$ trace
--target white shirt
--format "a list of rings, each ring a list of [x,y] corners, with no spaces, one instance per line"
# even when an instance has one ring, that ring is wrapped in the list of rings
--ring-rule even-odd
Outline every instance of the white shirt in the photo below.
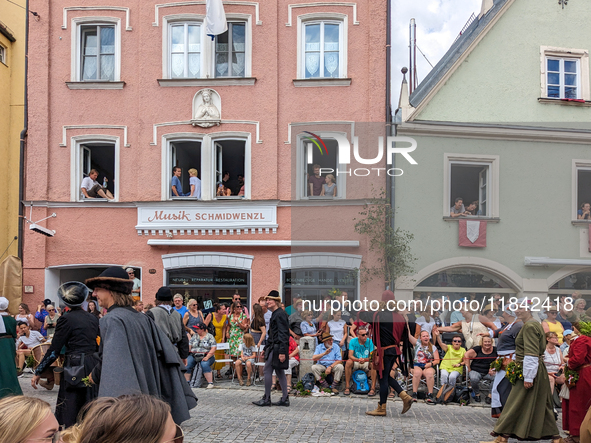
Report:
[[[427,322],[424,316],[423,316],[416,318],[416,324],[420,325],[421,327],[421,331],[425,330],[428,331],[430,336],[431,336],[433,327],[436,325],[435,320],[431,316],[429,322]]]
[[[201,199],[201,181],[199,178],[195,177],[190,177],[189,182],[190,183],[190,187],[195,186],[194,192],[192,196],[198,199]]]
[[[346,323],[346,322],[342,319],[338,321],[332,320],[327,323],[330,329],[330,334],[333,336],[334,342],[339,343],[343,339],[344,333],[344,327]]]
[[[22,343],[26,345],[30,349],[37,345],[41,344],[44,338],[40,332],[36,331],[31,331],[28,338],[25,334],[17,339],[16,344],[17,348]]]
[[[85,188],[88,191],[92,189],[95,185],[100,185],[96,180],[92,180],[91,178],[87,176],[82,181],[81,188]]]

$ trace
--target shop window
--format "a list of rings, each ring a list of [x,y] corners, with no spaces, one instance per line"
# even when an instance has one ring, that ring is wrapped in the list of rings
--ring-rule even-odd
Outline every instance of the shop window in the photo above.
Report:
[[[216,140],[214,143],[215,151],[214,165],[215,170],[214,175],[215,180],[214,195],[216,199],[238,199],[245,198],[245,195],[239,195],[242,187],[246,188],[245,181],[249,178],[245,176],[246,140]]]
[[[172,174],[172,167],[181,167],[181,176],[180,178],[183,194],[190,194],[191,192],[189,171],[193,169],[197,169],[197,179],[201,180],[201,141],[179,141],[170,143],[170,163],[169,174]],[[171,184],[172,175],[168,176],[169,189],[169,195],[173,198]],[[200,191],[198,195],[194,198],[201,198]]]
[[[282,273],[283,282],[284,298],[286,306],[290,306],[296,298],[310,301],[312,307],[319,307],[322,301],[329,296],[335,290],[347,292],[348,300],[351,302],[358,299],[358,294],[357,290],[358,282],[357,273],[353,271],[328,269],[300,269],[296,270],[287,270]]]
[[[117,27],[112,24],[84,24],[79,27],[80,36],[79,39],[79,61],[77,81],[119,81],[119,56],[117,48]]]
[[[79,200],[86,200],[81,190],[82,180],[90,174],[92,170],[96,170],[98,174],[96,181],[103,186],[106,185],[106,189],[114,196],[118,196],[118,187],[116,169],[116,151],[115,144],[101,143],[85,143],[79,145],[79,162],[77,174],[77,191],[79,196]]]
[[[591,214],[590,210],[591,206],[591,167],[579,167],[576,171],[576,182],[577,196],[576,194],[577,208],[576,219],[589,220],[591,221]]]
[[[339,20],[311,20],[302,22],[300,49],[300,54],[301,58],[300,63],[299,78],[305,79],[320,78],[342,78],[346,77],[346,49],[344,25],[343,21]]]

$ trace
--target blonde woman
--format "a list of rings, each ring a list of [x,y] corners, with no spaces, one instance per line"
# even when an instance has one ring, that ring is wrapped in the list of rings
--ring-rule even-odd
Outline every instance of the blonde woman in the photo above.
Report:
[[[64,431],[62,437],[64,443],[103,443],[126,442],[133,443],[137,442],[146,443],[182,443],[184,435],[182,429],[173,421],[168,404],[154,397],[146,395],[138,396],[121,396],[117,398],[107,397],[100,398],[90,403],[81,414],[82,418],[81,422],[77,425]]]
[[[197,169],[193,168],[188,171],[189,175],[189,179],[190,187],[191,190],[190,197],[195,197],[193,198],[201,199],[201,180],[197,177],[198,173]]]
[[[58,422],[52,412],[48,403],[40,399],[33,397],[16,396],[12,397],[7,397],[0,400],[0,443],[34,443],[39,442],[56,443],[60,442],[59,427]]]
[[[45,318],[44,323],[44,328],[47,332],[47,337],[50,337],[54,335],[57,321],[60,316],[56,311],[55,306],[50,304],[46,306],[46,311],[47,309],[48,314]]]
[[[325,184],[322,185],[322,190],[319,196],[336,197],[337,195],[337,190],[336,181],[334,175],[330,174],[328,174],[325,178]]]
[[[189,310],[184,314],[183,322],[187,331],[192,337],[195,333],[193,327],[202,322],[208,326],[212,319],[211,313],[204,317],[202,311],[198,310],[198,302],[194,299],[190,299],[187,305]]]

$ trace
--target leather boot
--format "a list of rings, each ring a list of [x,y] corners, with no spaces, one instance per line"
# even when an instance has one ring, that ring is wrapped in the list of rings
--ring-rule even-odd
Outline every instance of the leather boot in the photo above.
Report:
[[[387,414],[386,408],[386,404],[384,404],[378,403],[378,407],[375,410],[366,412],[366,415],[375,416],[386,416]]]
[[[399,395],[399,396],[403,402],[403,408],[401,414],[405,414],[411,407],[413,403],[413,399],[412,398],[406,391],[402,391]]]

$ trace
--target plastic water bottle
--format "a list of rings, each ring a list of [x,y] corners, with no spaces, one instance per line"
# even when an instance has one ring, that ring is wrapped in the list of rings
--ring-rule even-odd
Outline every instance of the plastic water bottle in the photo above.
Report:
[[[104,177],[103,182],[103,188],[107,188],[107,181],[106,177]]]

